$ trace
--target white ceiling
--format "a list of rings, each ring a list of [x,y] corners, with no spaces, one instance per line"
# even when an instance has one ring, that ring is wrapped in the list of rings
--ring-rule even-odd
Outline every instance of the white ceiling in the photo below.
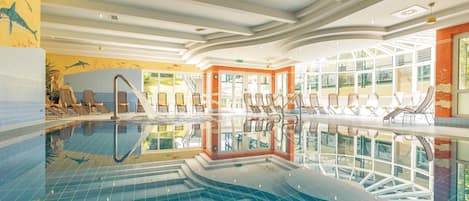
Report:
[[[424,23],[429,11],[407,18],[399,18],[390,14],[415,5],[427,8],[430,0],[251,0],[110,0],[42,0],[42,46],[49,52],[69,54],[76,54],[197,64],[201,69],[213,65],[228,65],[260,68],[265,67],[279,67],[301,61],[308,61],[312,58],[332,56],[344,51],[360,49],[383,43],[411,43],[415,45],[430,44],[434,43],[434,34],[410,36],[418,32],[435,29],[469,21],[469,0],[437,0],[432,12],[438,19],[437,24],[429,25]],[[119,19],[111,19],[115,15]]]

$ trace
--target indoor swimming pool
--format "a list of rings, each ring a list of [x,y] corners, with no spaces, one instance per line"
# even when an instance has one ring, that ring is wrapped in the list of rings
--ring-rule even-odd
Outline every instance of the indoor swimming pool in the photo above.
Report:
[[[322,123],[307,119],[297,123],[294,119],[283,123],[267,118],[253,118],[241,116],[215,117],[210,121],[166,123],[165,124],[148,121],[77,121],[39,131],[37,136],[20,142],[0,145],[0,162],[0,200],[437,200],[439,193],[465,192],[461,188],[468,188],[465,179],[468,168],[463,164],[455,164],[447,157],[447,145],[453,143],[467,143],[462,139],[456,139],[407,135],[390,131]],[[445,189],[444,183],[448,183],[452,177],[459,178],[457,187]],[[458,174],[451,172],[455,167],[459,169]]]

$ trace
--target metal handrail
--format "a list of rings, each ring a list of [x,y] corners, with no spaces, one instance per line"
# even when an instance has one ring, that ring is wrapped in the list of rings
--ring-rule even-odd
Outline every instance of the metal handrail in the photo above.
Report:
[[[110,118],[113,120],[117,120],[119,119],[118,114],[118,85],[117,81],[119,78],[123,80],[130,88],[135,89],[137,88],[121,74],[117,74],[114,78],[114,115]]]

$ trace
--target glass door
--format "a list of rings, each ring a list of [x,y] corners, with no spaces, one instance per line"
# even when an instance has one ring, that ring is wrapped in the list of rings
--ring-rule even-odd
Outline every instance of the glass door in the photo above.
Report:
[[[271,82],[270,75],[264,74],[254,74],[231,72],[221,72],[220,75],[221,79],[220,80],[220,110],[226,112],[244,112],[245,110],[243,95],[245,93],[251,93],[254,103],[254,94],[259,93],[266,94],[271,92]]]
[[[453,43],[454,52],[453,50],[454,56],[453,69],[453,91],[456,93],[453,93],[453,104],[452,110],[453,116],[462,117],[469,117],[469,104],[463,104],[469,102],[469,33],[465,33],[455,37],[454,44]]]
[[[236,112],[243,111],[243,94],[245,90],[245,82],[243,74],[235,73],[220,73],[221,77],[220,84],[220,104],[219,106],[221,111],[232,111]]]

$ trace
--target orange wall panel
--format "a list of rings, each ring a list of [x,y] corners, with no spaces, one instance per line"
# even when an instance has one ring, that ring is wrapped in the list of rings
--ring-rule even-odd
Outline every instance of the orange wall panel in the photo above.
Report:
[[[268,69],[258,69],[246,68],[226,66],[213,66],[203,71],[204,79],[204,86],[205,86],[206,79],[212,79],[212,87],[211,91],[212,93],[212,97],[211,101],[212,105],[211,109],[214,111],[218,111],[219,104],[218,103],[219,99],[218,92],[219,92],[218,79],[220,79],[219,75],[219,71],[229,71],[247,73],[252,73],[271,74],[272,82],[272,92],[275,92],[275,78],[277,73],[288,72],[288,92],[289,96],[294,95],[294,82],[295,76],[294,74],[295,70],[294,66],[290,66],[274,70]],[[212,72],[211,78],[206,78],[207,73]],[[294,109],[294,105],[292,104],[287,107],[290,109]],[[204,87],[204,96],[206,95],[206,91]],[[214,78],[216,74],[217,79]]]
[[[462,33],[469,32],[469,23],[459,25],[438,30],[437,29],[436,36],[436,68],[435,83],[436,87],[435,100],[435,117],[451,117],[451,104],[452,98],[451,89],[453,81],[452,79],[453,69],[453,39],[455,35]]]

